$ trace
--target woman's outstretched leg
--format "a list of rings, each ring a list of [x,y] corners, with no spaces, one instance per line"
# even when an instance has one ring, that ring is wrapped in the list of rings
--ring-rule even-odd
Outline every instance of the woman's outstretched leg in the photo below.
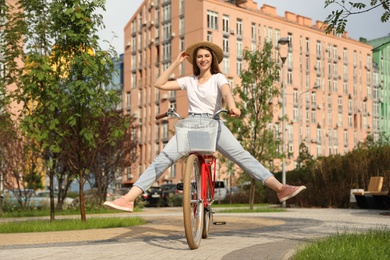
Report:
[[[113,201],[105,201],[103,205],[104,205],[105,208],[112,209],[120,210],[129,212],[133,212],[134,204],[135,199],[144,192],[137,186],[133,186],[128,193]]]
[[[297,195],[300,192],[307,188],[304,186],[298,186],[284,185],[281,183],[259,162],[247,151],[240,144],[227,127],[220,121],[220,133],[218,139],[217,148],[220,153],[238,165],[242,169],[256,179],[262,182],[262,183],[276,192],[278,197],[279,201],[282,202]]]
[[[149,189],[156,180],[172,165],[183,156],[177,152],[177,147],[176,138],[174,135],[170,140],[164,148],[162,152],[157,156],[153,162],[138,179],[130,190],[127,194],[113,201],[107,201],[103,203],[104,207],[111,209],[115,209],[129,212],[133,212],[134,203],[135,199],[139,196],[145,191]]]
[[[274,176],[272,176],[265,180],[264,184],[268,187],[275,191],[277,194],[279,201],[282,202],[286,201],[286,200],[295,196],[302,191],[306,189],[306,187],[304,186],[298,186],[284,185],[277,180]]]

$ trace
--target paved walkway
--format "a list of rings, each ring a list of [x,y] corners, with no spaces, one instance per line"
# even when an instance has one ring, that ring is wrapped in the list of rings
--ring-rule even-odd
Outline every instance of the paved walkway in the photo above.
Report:
[[[380,213],[390,213],[385,211],[350,209],[316,209],[288,208],[287,212],[275,213],[254,213],[236,214],[216,213],[213,221],[226,222],[226,225],[212,225],[210,237],[202,241],[200,248],[196,250],[189,250],[184,234],[181,208],[146,208],[142,213],[128,214],[111,214],[118,217],[141,216],[147,220],[148,224],[136,227],[57,232],[10,234],[0,234],[0,259],[6,260],[17,259],[78,259],[82,260],[97,259],[222,259],[238,259],[242,260],[251,259],[288,259],[293,255],[296,248],[315,239],[337,233],[362,231],[377,228],[390,227],[390,215]]]

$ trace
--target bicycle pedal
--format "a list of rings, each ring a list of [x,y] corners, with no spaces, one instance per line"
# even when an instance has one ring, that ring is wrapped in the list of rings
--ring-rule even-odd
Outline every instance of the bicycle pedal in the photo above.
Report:
[[[217,222],[213,222],[214,225],[226,225],[226,221],[219,221]]]

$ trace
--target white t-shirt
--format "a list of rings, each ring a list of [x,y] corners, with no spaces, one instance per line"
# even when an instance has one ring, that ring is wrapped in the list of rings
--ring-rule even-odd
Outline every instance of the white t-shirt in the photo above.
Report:
[[[199,113],[208,113],[212,114],[223,108],[222,107],[222,95],[220,90],[221,86],[225,84],[229,84],[225,76],[221,73],[217,73],[212,75],[208,81],[202,84],[198,83],[198,76],[189,76],[177,79],[178,84],[182,90],[187,90],[187,95],[189,107],[188,108],[188,112]]]

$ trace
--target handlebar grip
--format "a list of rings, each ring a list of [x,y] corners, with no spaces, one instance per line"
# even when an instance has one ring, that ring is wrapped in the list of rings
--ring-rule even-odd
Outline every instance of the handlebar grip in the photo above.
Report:
[[[168,116],[168,113],[167,112],[156,116],[155,119],[158,120]]]

